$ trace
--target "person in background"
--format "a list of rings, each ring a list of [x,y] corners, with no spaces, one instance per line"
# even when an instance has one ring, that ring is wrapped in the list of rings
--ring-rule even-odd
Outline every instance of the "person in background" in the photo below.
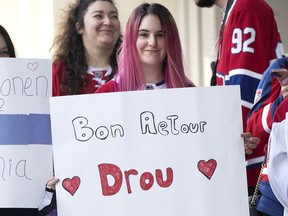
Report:
[[[218,6],[223,12],[223,17],[227,19],[223,22],[220,30],[218,44],[218,53],[214,72],[211,81],[211,85],[240,85],[242,105],[243,131],[251,132],[246,128],[247,118],[249,112],[253,105],[256,90],[263,73],[274,59],[279,58],[285,55],[277,25],[275,20],[273,11],[269,5],[263,0],[194,0],[195,4],[200,7],[211,7],[214,5]],[[262,163],[265,153],[264,147],[261,141],[251,155],[246,155],[247,163],[248,194],[253,195]],[[257,138],[257,134],[251,134]]]
[[[54,54],[53,57],[53,96],[70,95],[93,93],[108,80],[112,78],[117,67],[116,54],[118,47],[121,43],[120,22],[118,16],[118,11],[112,0],[78,0],[74,3],[70,4],[68,9],[59,27],[59,31],[54,40],[52,48]]]
[[[269,159],[267,165],[269,180],[272,190],[275,195],[284,208],[284,216],[288,216],[288,183],[287,179],[288,173],[288,143],[287,124],[287,120],[286,116],[288,111],[288,100],[286,97],[281,104],[277,108],[275,112],[274,118],[274,122],[272,126],[271,133],[269,139],[269,152],[268,157]],[[284,92],[286,87],[283,87]],[[286,93],[287,95],[287,88]]]
[[[55,38],[52,48],[54,52],[53,61],[53,71],[52,80],[53,91],[52,96],[58,96],[84,94],[94,93],[97,89],[109,80],[112,79],[117,68],[116,54],[119,47],[122,42],[120,23],[118,16],[118,11],[113,0],[76,0],[76,2],[69,5],[68,9],[59,28],[59,33]],[[48,215],[52,216],[57,215],[55,185],[58,181],[57,177],[48,181],[45,191],[39,202],[38,207],[40,215]]]
[[[16,58],[14,46],[12,41],[8,33],[5,28],[1,25],[0,26],[0,57],[5,57]],[[37,208],[33,209],[34,208],[0,208],[0,215],[3,216],[35,216],[39,215],[38,212]]]
[[[254,135],[260,138],[260,144],[265,151],[266,151],[269,138],[272,127],[273,122],[278,121],[276,112],[279,106],[280,107],[284,108],[286,103],[287,105],[288,86],[282,86],[278,80],[277,76],[275,76],[272,72],[273,69],[286,69],[288,66],[288,61],[287,57],[283,57],[275,60],[267,69],[263,75],[258,87],[255,98],[255,103],[250,112],[248,116],[247,129]],[[283,216],[283,207],[274,194],[269,182],[268,174],[267,169],[267,163],[265,163],[263,171],[262,178],[260,186],[261,197],[258,203],[257,209],[265,215],[279,216]],[[282,120],[284,119],[282,116]]]
[[[191,87],[196,86],[186,76],[184,70],[181,43],[177,27],[173,17],[167,8],[160,4],[151,4],[145,3],[137,7],[132,13],[127,23],[123,41],[118,58],[118,71],[114,78],[99,88],[96,93],[120,91],[132,91],[136,90],[172,88]]]
[[[8,33],[5,28],[1,25],[0,26],[0,57],[10,57],[14,58],[16,57],[15,52],[14,46],[10,37]]]

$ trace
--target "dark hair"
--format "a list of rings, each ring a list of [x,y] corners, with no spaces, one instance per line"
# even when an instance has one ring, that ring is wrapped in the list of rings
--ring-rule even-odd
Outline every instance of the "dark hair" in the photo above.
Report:
[[[4,27],[0,25],[0,33],[3,37],[7,45],[8,51],[10,57],[14,57],[14,58],[16,57],[15,52],[14,46],[10,37],[8,33]]]
[[[81,88],[85,87],[87,82],[86,78],[86,74],[88,67],[85,55],[85,50],[82,39],[81,35],[77,31],[76,27],[76,23],[78,23],[80,29],[84,27],[84,17],[90,4],[96,1],[105,1],[109,2],[117,9],[113,1],[111,0],[76,0],[76,2],[69,5],[68,9],[65,14],[59,27],[59,31],[53,42],[52,48],[54,52],[53,63],[64,62],[64,76],[63,80],[61,84],[61,91],[70,94],[77,94],[81,92]],[[112,73],[109,78],[111,79],[114,75],[117,68],[116,53],[122,41],[121,34],[115,45],[114,50],[110,58],[110,65],[112,69]]]

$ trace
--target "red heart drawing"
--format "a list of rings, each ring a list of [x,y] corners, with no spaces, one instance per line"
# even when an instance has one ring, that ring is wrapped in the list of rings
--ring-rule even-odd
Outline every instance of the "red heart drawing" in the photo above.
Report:
[[[209,180],[211,179],[217,166],[217,164],[216,160],[212,159],[211,159],[206,162],[205,160],[200,160],[197,165],[199,171],[205,175]]]
[[[72,179],[68,178],[64,179],[62,183],[63,188],[66,190],[73,196],[78,189],[80,185],[81,180],[80,179],[78,176],[74,176]]]

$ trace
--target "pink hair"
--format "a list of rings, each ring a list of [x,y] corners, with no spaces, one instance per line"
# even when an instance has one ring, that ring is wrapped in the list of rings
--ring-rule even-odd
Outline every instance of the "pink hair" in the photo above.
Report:
[[[190,87],[195,86],[186,76],[184,70],[182,52],[181,44],[177,26],[173,17],[167,8],[160,4],[155,3],[153,4],[144,3],[137,7],[132,13],[126,26],[123,42],[119,52],[118,61],[118,72],[116,76],[120,91],[127,91],[145,89],[145,83],[143,73],[136,46],[136,42],[137,40],[139,27],[143,17],[149,14],[154,15],[159,18],[164,34],[164,40],[165,42],[167,55],[164,61],[163,67],[163,71],[165,78],[165,82],[168,88]]]

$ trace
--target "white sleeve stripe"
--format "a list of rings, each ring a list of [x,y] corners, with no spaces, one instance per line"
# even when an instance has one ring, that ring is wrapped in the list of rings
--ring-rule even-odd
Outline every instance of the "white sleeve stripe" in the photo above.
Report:
[[[242,100],[241,101],[241,105],[249,109],[251,109],[253,107],[253,103],[250,103],[246,101]]]
[[[47,206],[49,206],[51,204],[53,195],[53,192],[50,192],[45,190],[42,195],[38,204],[38,210],[41,210]]]
[[[263,174],[269,175],[268,174],[268,169],[265,167],[264,166],[262,173]]]
[[[231,70],[230,69],[229,74],[228,76],[225,76],[225,80],[229,80],[230,78],[231,77],[235,75],[246,75],[250,77],[255,78],[260,80],[262,78],[262,74],[256,73],[256,72],[245,69],[233,69],[235,70]]]
[[[277,58],[281,58],[282,57],[285,55],[285,51],[282,43],[280,42],[279,41],[277,45],[276,52]]]
[[[262,125],[265,131],[270,134],[271,133],[271,129],[268,127],[267,120],[268,113],[270,108],[271,104],[269,104],[265,106],[263,110],[262,117]]]
[[[262,157],[259,157],[247,160],[246,162],[246,166],[252,165],[255,164],[262,163],[265,157],[264,156],[260,156]]]

